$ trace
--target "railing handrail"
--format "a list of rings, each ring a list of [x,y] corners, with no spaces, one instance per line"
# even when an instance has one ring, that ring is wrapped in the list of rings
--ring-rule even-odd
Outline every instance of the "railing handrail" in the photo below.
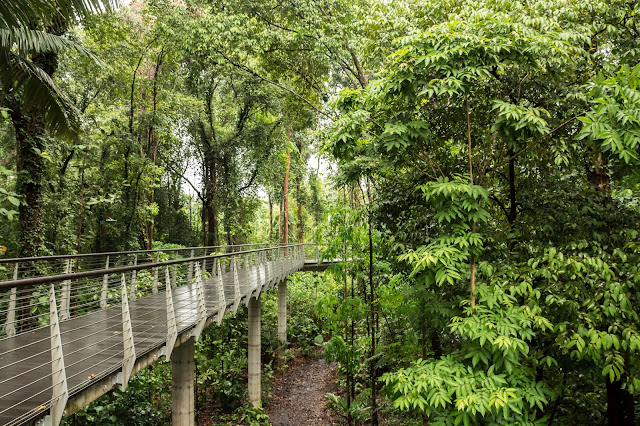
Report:
[[[202,256],[177,259],[161,262],[151,262],[134,265],[122,266],[104,269],[95,269],[65,274],[41,276],[0,282],[0,290],[14,287],[18,288],[22,287],[48,283],[107,275],[136,271],[174,265],[196,261],[232,257],[236,255],[241,255],[279,249],[286,247],[298,247],[308,245],[316,245],[313,243],[289,243],[287,244],[280,244],[273,247],[261,248],[253,250],[240,251],[231,253],[213,254]],[[260,243],[264,245],[270,243]]]
[[[178,251],[183,250],[232,248],[233,247],[260,246],[271,245],[275,247],[284,247],[285,243],[248,243],[246,244],[210,246],[201,246],[174,248],[142,250],[106,252],[94,253],[87,253],[60,255],[41,256],[37,257],[8,258],[4,259],[0,258],[0,264],[32,261],[49,260],[55,260],[75,258],[95,257],[146,253],[167,252]],[[297,245],[313,245],[316,243],[295,243]],[[287,245],[293,245],[294,243],[290,243]]]

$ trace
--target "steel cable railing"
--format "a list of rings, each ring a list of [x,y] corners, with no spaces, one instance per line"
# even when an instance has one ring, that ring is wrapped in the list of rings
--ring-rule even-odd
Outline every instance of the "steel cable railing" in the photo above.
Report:
[[[303,267],[306,245],[253,244],[240,246],[208,247],[58,256],[0,260],[0,339],[0,424],[21,424],[49,414],[54,425],[62,418],[67,399],[100,380],[117,373],[124,389],[137,358],[157,349],[168,357],[179,334],[187,333],[198,337],[206,323],[214,321],[220,322],[225,312],[237,310],[239,304],[275,285],[287,275]]]

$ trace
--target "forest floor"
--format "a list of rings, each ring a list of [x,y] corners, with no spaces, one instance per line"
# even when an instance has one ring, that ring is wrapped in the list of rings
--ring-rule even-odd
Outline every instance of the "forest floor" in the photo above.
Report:
[[[345,424],[325,405],[328,401],[324,395],[328,392],[337,393],[338,389],[336,384],[337,372],[337,367],[335,363],[327,364],[319,348],[310,355],[303,355],[297,348],[293,348],[294,356],[287,361],[287,367],[274,372],[270,385],[269,397],[264,404],[264,411],[269,417],[270,424],[274,426],[304,426],[308,425],[321,426],[340,425]],[[231,425],[248,425],[247,421],[242,418],[242,414],[235,410],[225,410],[216,404],[203,408],[198,418],[197,426]]]
[[[326,404],[328,400],[324,395],[328,392],[337,393],[336,378],[336,364],[327,364],[321,353],[309,356],[297,355],[288,361],[288,368],[275,372],[269,399],[265,405],[265,411],[269,416],[269,420],[273,426],[321,425],[341,425],[340,419],[335,417]]]

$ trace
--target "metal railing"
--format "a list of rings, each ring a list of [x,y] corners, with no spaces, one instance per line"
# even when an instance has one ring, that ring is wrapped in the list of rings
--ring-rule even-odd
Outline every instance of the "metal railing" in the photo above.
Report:
[[[208,247],[86,254],[0,260],[0,322],[0,424],[20,424],[47,416],[52,423],[58,425],[70,396],[80,393],[98,380],[117,374],[117,380],[124,390],[138,357],[161,347],[162,353],[168,360],[177,338],[185,333],[190,333],[197,339],[208,321],[221,321],[224,313],[230,310],[236,312],[240,303],[267,289],[304,266],[305,252],[316,249],[307,244],[274,245],[270,243],[237,246]]]

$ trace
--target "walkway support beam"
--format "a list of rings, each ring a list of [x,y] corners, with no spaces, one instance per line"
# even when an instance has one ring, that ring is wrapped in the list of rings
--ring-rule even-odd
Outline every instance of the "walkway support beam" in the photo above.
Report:
[[[259,296],[255,297],[251,297],[248,304],[248,389],[249,399],[252,405],[257,408],[261,403],[261,302]]]
[[[191,337],[182,344],[173,350],[172,358],[172,426],[191,426],[195,424],[195,406],[194,383],[194,343],[195,339]]]

